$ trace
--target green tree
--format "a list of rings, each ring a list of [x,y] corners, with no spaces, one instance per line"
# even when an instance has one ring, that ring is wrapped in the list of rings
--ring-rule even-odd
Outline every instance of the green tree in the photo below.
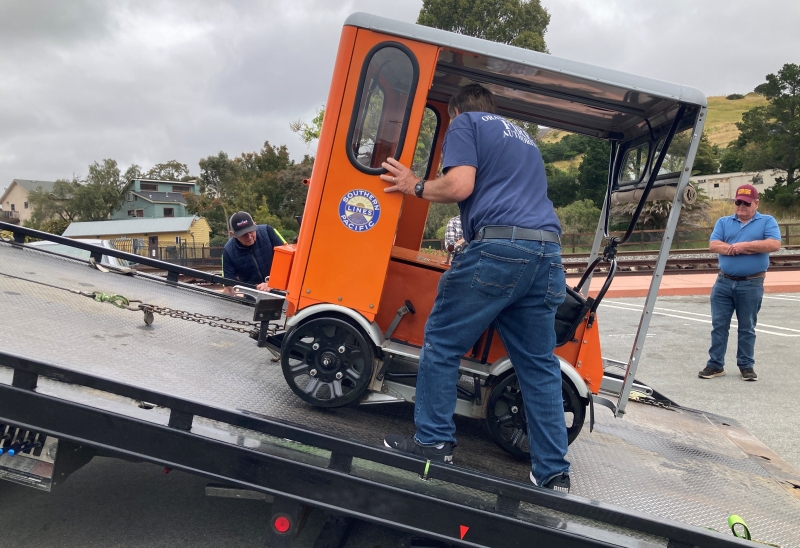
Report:
[[[225,152],[221,151],[216,155],[199,160],[200,173],[199,182],[201,192],[206,199],[191,200],[187,205],[191,205],[194,213],[208,213],[211,208],[221,208],[224,220],[229,217],[229,207],[235,200],[240,184],[239,165],[228,157]]]
[[[602,211],[597,207],[593,201],[589,199],[583,199],[570,204],[564,207],[557,208],[556,211],[564,233],[574,233],[591,232],[596,229]]]
[[[434,239],[438,237],[437,234],[442,228],[446,226],[447,222],[453,217],[460,214],[460,211],[457,204],[452,204],[430,203],[429,211],[423,236],[426,239]]]
[[[63,179],[57,179],[51,192],[44,192],[40,188],[30,193],[29,200],[32,211],[31,217],[27,224],[34,229],[44,230],[43,223],[51,219],[59,219],[67,223],[77,220],[78,214],[71,199],[74,191],[79,184],[77,180],[71,181]]]
[[[715,145],[711,145],[705,132],[703,131],[693,165],[692,170],[692,175],[707,175],[719,172],[720,164],[719,158],[720,154],[719,148]]]
[[[578,186],[576,198],[580,200],[591,200],[598,208],[602,208],[608,182],[608,168],[610,153],[610,143],[599,139],[593,139],[589,144],[585,155],[578,170]]]
[[[76,178],[71,181],[61,179],[55,182],[53,191],[48,193],[36,191],[31,194],[30,201],[33,209],[30,225],[35,228],[42,227],[45,222],[55,218],[65,221],[99,221],[108,219],[111,213],[119,207],[122,202],[130,179],[142,176],[138,165],[132,165],[123,174],[115,160],[106,158],[100,163],[94,162],[89,166],[87,178],[81,180]]]
[[[302,141],[307,144],[320,137],[322,124],[324,119],[325,109],[325,103],[316,112],[316,114],[310,124],[300,120],[290,123],[290,128],[293,132],[298,133]]]
[[[172,160],[167,162],[157,164],[147,171],[145,175],[146,178],[153,179],[175,181],[183,181],[191,178],[188,166],[175,160]]]
[[[783,207],[791,207],[800,204],[800,178],[797,173],[800,168],[800,65],[790,63],[785,65],[775,74],[767,74],[765,83],[758,86],[755,91],[765,96],[768,102],[768,106],[756,107],[744,113],[741,122],[736,123],[740,133],[737,143],[745,170],[756,170],[765,167],[787,171],[787,176],[776,182],[774,187],[765,191],[763,199]]]
[[[550,21],[550,16],[539,0],[424,0],[417,20],[418,24],[541,52],[547,52],[544,36]],[[537,139],[538,126],[530,122],[519,120],[511,120],[529,134],[530,138]]]
[[[740,172],[744,166],[740,155],[740,151],[734,146],[730,146],[722,152],[720,159],[720,173],[727,173]]]
[[[551,17],[538,0],[424,0],[417,20],[418,24],[542,52],[547,52],[544,36]]]
[[[305,156],[303,160],[281,171],[278,176],[282,199],[279,210],[283,226],[288,229],[297,230],[294,225],[296,217],[303,214],[308,191],[308,187],[303,181],[311,177],[314,161],[313,157]]]
[[[554,207],[558,208],[563,207],[575,202],[578,192],[579,187],[578,176],[578,170],[574,168],[563,170],[556,168],[551,164],[546,164],[545,166],[548,185],[548,197],[553,203]]]

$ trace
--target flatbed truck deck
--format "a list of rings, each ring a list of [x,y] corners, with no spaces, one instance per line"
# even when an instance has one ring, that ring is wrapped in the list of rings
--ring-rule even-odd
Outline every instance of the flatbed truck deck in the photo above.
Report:
[[[80,260],[62,257],[12,243],[0,242],[0,423],[47,439],[40,454],[0,455],[0,470],[8,480],[35,482],[35,474],[22,473],[24,458],[52,465],[38,480],[43,490],[59,487],[69,474],[97,454],[144,461],[196,473],[222,483],[275,496],[276,506],[300,524],[303,507],[314,507],[464,546],[520,546],[539,541],[546,546],[748,546],[725,531],[729,514],[742,514],[758,539],[785,547],[800,546],[800,502],[792,486],[800,483],[797,474],[734,421],[651,398],[650,404],[630,402],[624,420],[597,411],[592,433],[587,430],[569,447],[574,489],[568,496],[530,486],[527,463],[515,460],[494,444],[478,421],[456,417],[459,435],[454,466],[431,464],[381,448],[386,431],[413,432],[413,407],[403,404],[323,409],[305,404],[286,386],[278,363],[246,334],[253,312],[253,303],[145,274],[103,272]],[[238,332],[159,313],[148,327],[141,313],[97,301],[77,292],[113,294],[165,308],[240,321]],[[59,440],[54,460],[45,458],[52,440]],[[290,543],[292,536],[276,536],[272,541]]]

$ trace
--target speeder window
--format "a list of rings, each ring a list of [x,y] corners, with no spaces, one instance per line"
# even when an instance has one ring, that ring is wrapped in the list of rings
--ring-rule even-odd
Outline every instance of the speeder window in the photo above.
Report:
[[[362,72],[348,139],[348,156],[355,167],[366,173],[379,174],[384,172],[380,165],[389,157],[398,158],[402,152],[409,116],[418,79],[418,65],[411,51],[403,45],[391,42],[378,45],[368,54]]]

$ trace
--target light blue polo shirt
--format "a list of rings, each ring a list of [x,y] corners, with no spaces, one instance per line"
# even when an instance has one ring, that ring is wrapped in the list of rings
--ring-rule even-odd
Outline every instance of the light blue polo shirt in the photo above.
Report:
[[[775,219],[771,216],[756,212],[752,218],[746,223],[741,222],[735,214],[719,218],[710,237],[710,241],[721,241],[728,244],[769,239],[781,240],[780,229]],[[766,271],[769,265],[769,253],[758,253],[754,254],[730,256],[726,255],[719,255],[719,267],[722,272],[731,276],[747,276]]]

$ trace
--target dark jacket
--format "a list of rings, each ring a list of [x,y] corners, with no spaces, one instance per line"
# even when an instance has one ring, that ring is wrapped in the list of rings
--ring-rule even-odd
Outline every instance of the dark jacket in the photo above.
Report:
[[[224,277],[255,285],[263,283],[270,272],[274,253],[273,248],[286,244],[283,239],[270,225],[258,225],[256,231],[257,235],[256,240],[252,246],[246,247],[239,243],[235,238],[231,238],[224,246],[222,264]]]

